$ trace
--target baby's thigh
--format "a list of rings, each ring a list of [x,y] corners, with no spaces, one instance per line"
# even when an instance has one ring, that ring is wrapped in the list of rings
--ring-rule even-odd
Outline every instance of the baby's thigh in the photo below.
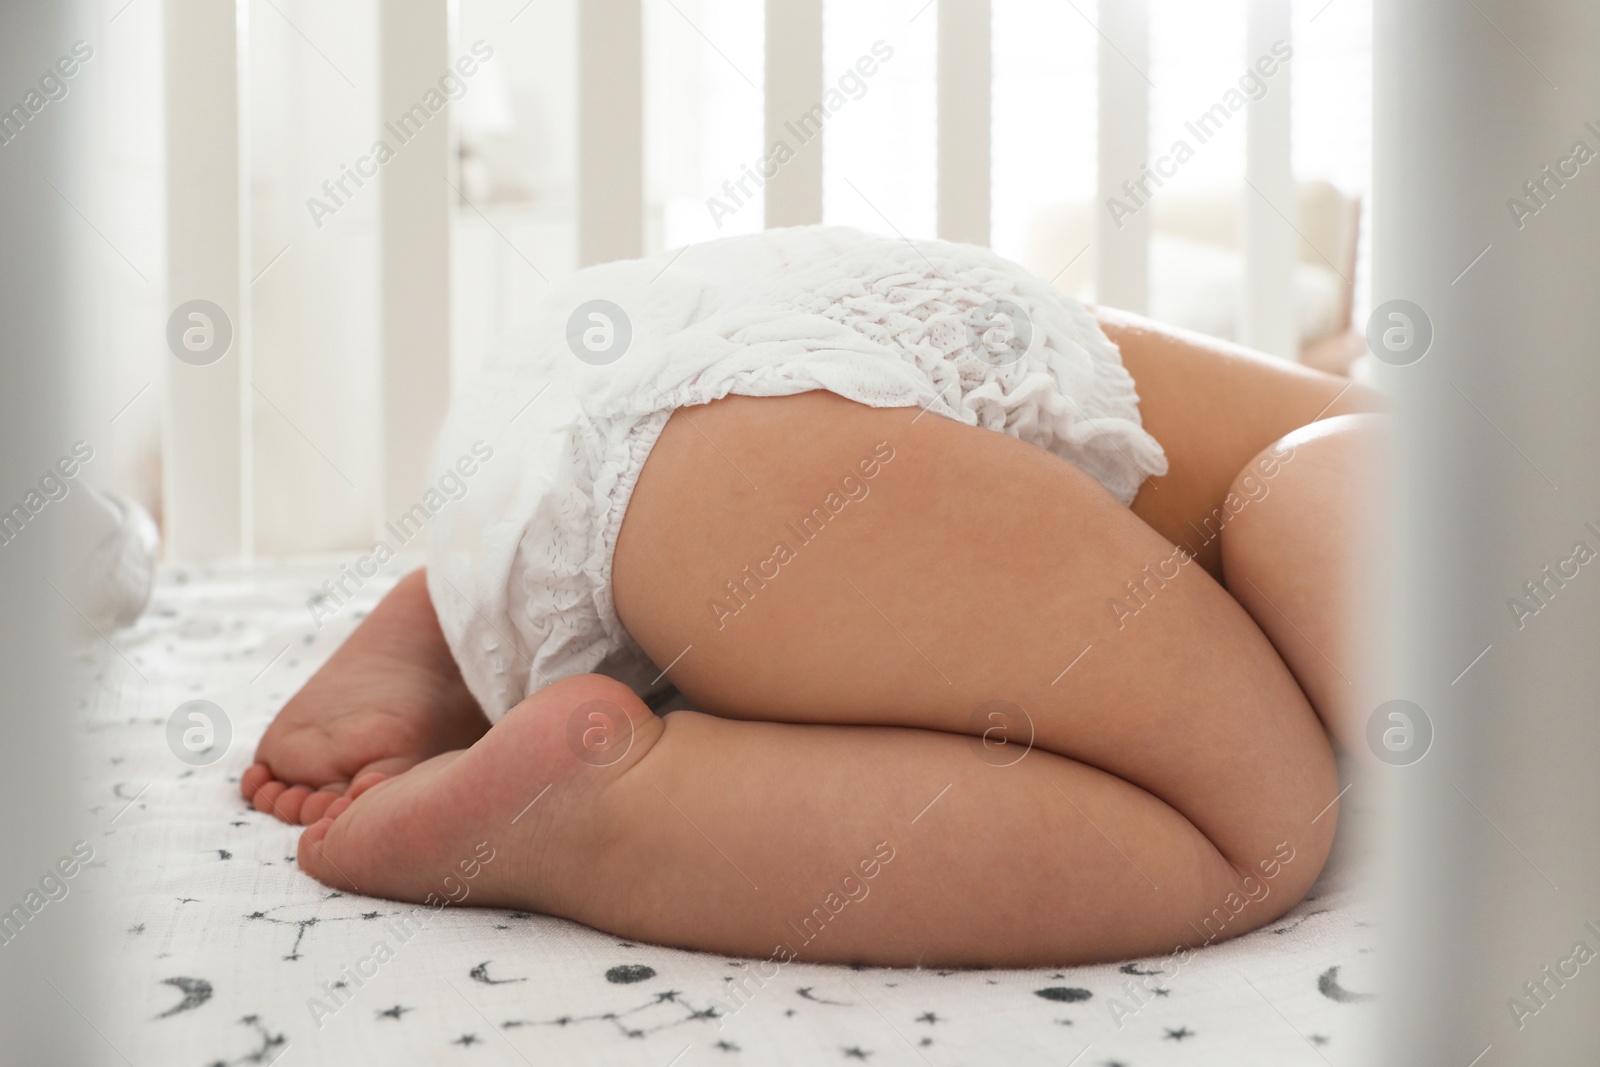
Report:
[[[1286,667],[1253,621],[1220,586],[1079,469],[1015,438],[909,409],[874,409],[821,392],[783,398],[734,397],[674,414],[642,471],[620,533],[613,570],[615,601],[624,626],[696,707],[721,716],[791,722],[900,725],[979,735],[1001,724],[1014,744],[1032,744],[1112,773],[1152,793],[1185,815],[1236,864],[1253,867],[1285,839],[1313,854],[1300,871],[1317,873],[1335,818],[1315,819],[1338,791],[1327,737]],[[975,747],[975,756],[1003,763],[1014,750]]]

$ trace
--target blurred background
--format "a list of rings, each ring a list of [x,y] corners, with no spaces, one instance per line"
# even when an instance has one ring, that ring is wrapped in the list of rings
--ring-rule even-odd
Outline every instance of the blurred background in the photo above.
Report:
[[[378,4],[277,0],[252,6],[247,50],[249,234],[255,551],[267,557],[369,545],[379,508],[379,407],[371,387],[380,361],[380,195],[369,186],[317,218],[308,206],[370,146],[380,108]],[[567,0],[460,0],[455,52],[484,41],[493,51],[454,102],[449,339],[451,376],[458,383],[543,284],[577,270],[577,3]],[[102,363],[87,399],[113,423],[97,473],[162,518],[162,366],[167,315],[162,3],[105,4],[102,46],[72,87],[94,117],[82,211],[106,239],[91,264],[99,298],[89,312]],[[993,0],[991,245],[1074,294],[1093,300],[1098,57],[1095,1]],[[1152,160],[1181,137],[1198,147],[1152,201],[1149,313],[1223,338],[1237,336],[1243,271],[1238,235],[1247,128],[1242,114],[1202,144],[1184,128],[1222,98],[1257,57],[1247,54],[1247,0],[1148,0],[1149,141]],[[739,0],[644,0],[644,252],[763,228],[763,190],[722,216],[706,206],[763,155],[764,6]],[[1371,167],[1371,0],[1297,0],[1290,6],[1293,59],[1271,85],[1292,77],[1292,164],[1303,244],[1294,269],[1299,348],[1309,364],[1344,373],[1359,357],[1370,282],[1367,202]],[[936,236],[936,68],[938,5],[921,0],[823,4],[824,85],[831,85],[880,39],[894,50],[860,95],[827,122],[823,136],[823,222],[918,238]]]

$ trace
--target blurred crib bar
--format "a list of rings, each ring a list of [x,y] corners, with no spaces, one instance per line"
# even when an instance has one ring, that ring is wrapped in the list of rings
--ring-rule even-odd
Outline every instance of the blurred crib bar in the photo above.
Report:
[[[944,240],[987,246],[990,242],[991,180],[991,0],[938,0],[937,91],[937,235]]]
[[[784,127],[808,114],[824,96],[823,43],[823,0],[766,0],[763,149],[793,136]],[[765,224],[768,228],[821,223],[823,216],[823,174],[824,151],[803,152],[776,172],[765,187]]]
[[[247,75],[248,7],[201,0],[167,0],[165,49],[168,293],[175,314],[168,326],[168,346],[176,339],[173,359],[166,361],[166,416],[163,423],[165,538],[170,558],[215,559],[248,555],[251,543],[251,404],[248,397],[250,338],[248,288],[248,86]]]
[[[1100,11],[1097,106],[1097,189],[1094,203],[1109,205],[1113,200],[1138,202],[1123,185],[1143,179],[1149,164],[1149,36],[1146,0],[1111,0]],[[1098,302],[1140,313],[1148,310],[1150,212],[1140,210],[1127,214],[1095,211],[1095,289]]]
[[[380,515],[392,515],[422,495],[431,443],[443,419],[449,391],[450,233],[455,187],[453,142],[446,121],[428,121],[408,130],[406,146],[382,170],[380,221],[380,371],[382,378]],[[379,7],[381,109],[386,121],[399,123],[454,62],[448,0],[383,0]]]
[[[1293,272],[1297,234],[1286,213],[1295,211],[1296,195],[1291,163],[1290,92],[1267,93],[1249,107],[1247,117],[1247,156],[1242,233],[1245,274],[1240,342],[1278,356],[1293,357],[1298,347],[1298,333],[1294,315]],[[1274,42],[1290,43],[1290,0],[1251,0],[1248,16],[1246,55],[1252,63],[1272,55]]]
[[[577,106],[578,167],[578,245],[580,266],[641,256],[644,251],[644,140],[642,14],[640,0],[578,0],[578,83]]]

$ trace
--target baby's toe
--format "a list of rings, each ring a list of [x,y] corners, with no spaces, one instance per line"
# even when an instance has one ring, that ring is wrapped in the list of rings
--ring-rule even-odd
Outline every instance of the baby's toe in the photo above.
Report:
[[[367,771],[360,774],[353,780],[349,789],[345,795],[348,799],[353,800],[359,797],[368,790],[387,779],[389,775],[376,771]]]
[[[351,891],[361,891],[325,853],[325,840],[334,823],[334,819],[325,817],[307,828],[301,836],[297,850],[298,863],[303,870],[324,884]]]
[[[264,763],[257,762],[245,771],[240,780],[240,786],[241,792],[246,799],[252,800],[260,788],[273,778],[272,770]]]
[[[303,785],[294,785],[280,793],[273,803],[273,812],[282,822],[299,825],[302,806],[306,800],[312,793],[311,789]]]
[[[329,828],[333,825],[334,820],[330,818],[322,818],[309,825],[302,835],[300,843],[302,847],[309,845],[317,845],[325,838]]]
[[[256,811],[264,813],[272,813],[274,803],[280,795],[288,789],[288,785],[283,782],[271,779],[253,793],[252,804]]]
[[[308,825],[314,824],[326,816],[331,805],[340,798],[345,788],[342,784],[335,786],[328,786],[307,797],[301,806],[299,814],[299,822]]]

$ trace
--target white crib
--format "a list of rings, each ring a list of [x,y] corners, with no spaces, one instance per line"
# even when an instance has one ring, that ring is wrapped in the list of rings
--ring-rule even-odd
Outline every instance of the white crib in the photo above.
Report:
[[[213,362],[166,359],[163,515],[169,559],[250,558],[255,540],[252,409],[273,401],[253,383],[251,290],[249,69],[250,0],[165,0],[168,304],[204,299],[219,307],[232,329],[231,346]],[[422,492],[428,446],[446,407],[450,383],[451,230],[459,188],[449,122],[427,121],[381,169],[378,459],[381,469],[371,528]],[[582,265],[641,255],[645,244],[644,62],[641,0],[577,0],[577,248]],[[991,231],[991,0],[928,0],[937,16],[937,230],[943,238],[986,245]],[[1293,223],[1289,93],[1276,91],[1248,106],[1246,186],[1241,210],[1245,289],[1241,341],[1290,357],[1296,348],[1291,286],[1298,236]],[[1098,36],[1098,205],[1123,195],[1123,184],[1150,172],[1147,0],[1101,0],[1098,8],[1074,8]],[[379,113],[400,116],[456,61],[450,0],[383,0],[378,6]],[[785,124],[823,99],[823,0],[766,0],[764,144],[780,138]],[[1097,298],[1108,304],[1142,311],[1149,287],[1149,213],[1120,217],[1097,210],[1093,249]],[[823,153],[806,151],[765,186],[765,225],[778,227],[823,221]],[[1290,0],[1249,0],[1247,55],[1256,58],[1290,37]]]

